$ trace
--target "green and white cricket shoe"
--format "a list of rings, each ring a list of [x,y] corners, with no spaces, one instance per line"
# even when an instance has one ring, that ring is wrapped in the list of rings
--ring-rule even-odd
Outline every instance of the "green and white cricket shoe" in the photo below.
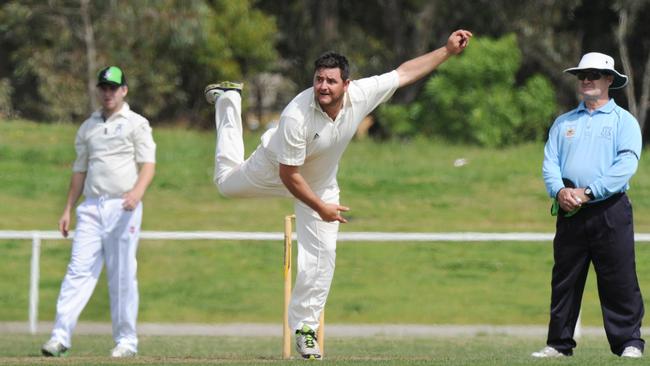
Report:
[[[296,349],[303,359],[314,360],[321,360],[321,352],[317,340],[315,332],[308,325],[303,325],[302,329],[296,330]]]
[[[111,357],[116,358],[135,357],[137,354],[137,352],[123,345],[117,345],[116,347],[112,349],[111,353]]]
[[[58,341],[54,340],[55,339],[51,339],[44,344],[41,349],[42,354],[47,357],[62,357],[67,355],[68,348]]]
[[[224,93],[229,90],[239,91],[240,95],[243,88],[243,83],[239,82],[222,81],[222,82],[207,85],[204,91],[205,97],[207,102],[211,104],[215,104],[218,97]]]

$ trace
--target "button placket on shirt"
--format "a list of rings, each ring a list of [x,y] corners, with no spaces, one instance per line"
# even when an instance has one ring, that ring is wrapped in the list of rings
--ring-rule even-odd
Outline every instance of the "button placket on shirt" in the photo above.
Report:
[[[332,127],[332,132],[333,136],[332,136],[334,141],[339,141],[340,137],[340,133],[339,129],[340,123],[339,118],[337,118],[337,121],[335,121]]]
[[[340,137],[340,134],[339,127],[341,119],[342,111],[338,114],[336,119],[332,120],[322,109],[318,109],[319,113],[326,119],[328,124],[329,124],[331,132],[331,140],[334,141],[338,141]]]
[[[584,135],[587,136],[591,136],[592,132],[592,121],[593,115],[588,113],[587,114],[587,119],[586,121]]]

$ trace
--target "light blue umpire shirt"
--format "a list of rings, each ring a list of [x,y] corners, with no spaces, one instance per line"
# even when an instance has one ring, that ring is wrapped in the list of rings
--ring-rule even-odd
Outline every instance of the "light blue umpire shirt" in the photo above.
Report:
[[[603,200],[617,193],[624,192],[629,188],[629,180],[636,171],[642,147],[642,140],[640,127],[636,119],[627,111],[616,104],[613,99],[590,114],[583,101],[577,108],[558,117],[553,124],[549,132],[549,137],[544,150],[543,176],[549,197],[555,198],[560,189],[565,187],[562,178],[566,178],[572,181],[576,188],[591,188],[596,201]]]

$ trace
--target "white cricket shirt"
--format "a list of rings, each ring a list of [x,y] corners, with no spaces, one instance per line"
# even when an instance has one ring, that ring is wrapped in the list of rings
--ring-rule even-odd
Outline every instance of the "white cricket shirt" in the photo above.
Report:
[[[312,189],[316,191],[337,185],[336,176],[340,158],[356,132],[358,126],[364,118],[380,104],[388,100],[399,86],[399,78],[396,70],[380,75],[351,81],[344,98],[343,107],[334,121],[329,117],[315,100],[313,87],[302,92],[293,99],[282,112],[278,128],[267,133],[262,137],[262,150],[268,161],[272,163],[275,169],[273,177],[268,176],[265,178],[279,181],[278,163],[294,166],[300,166],[300,172]]]
[[[76,136],[75,146],[77,157],[73,166],[73,172],[86,172],[86,178],[83,192],[84,196],[96,198],[102,196],[117,198],[132,189],[138,178],[138,163],[155,163],[155,157],[156,145],[152,136],[152,130],[147,119],[131,110],[128,104],[124,103],[122,108],[104,121],[100,111],[94,112],[80,127]]]

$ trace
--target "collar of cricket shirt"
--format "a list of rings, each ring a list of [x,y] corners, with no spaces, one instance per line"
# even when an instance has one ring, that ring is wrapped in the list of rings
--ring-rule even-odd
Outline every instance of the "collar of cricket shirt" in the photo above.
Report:
[[[98,119],[99,120],[104,123],[107,123],[112,121],[118,118],[119,117],[126,117],[127,113],[130,111],[130,107],[127,102],[123,102],[123,104],[121,108],[110,116],[108,119],[104,120],[103,118],[101,109],[100,109],[96,111],[92,114],[92,118]]]
[[[329,118],[331,121],[331,119],[327,114],[322,108],[319,103],[316,102],[314,92],[312,91],[311,101],[310,104],[311,108],[312,108],[318,111]],[[335,120],[332,120],[332,122],[336,122],[340,117],[341,116],[343,111],[347,108],[349,103],[348,99],[349,95],[348,92],[345,92],[343,98],[343,104],[337,115]]]
[[[592,113],[604,113],[608,114],[612,112],[616,107],[617,105],[612,97],[605,105],[604,105],[593,111],[595,112]],[[584,102],[585,101],[581,101],[576,111],[577,112],[583,112],[588,113],[588,110]]]

